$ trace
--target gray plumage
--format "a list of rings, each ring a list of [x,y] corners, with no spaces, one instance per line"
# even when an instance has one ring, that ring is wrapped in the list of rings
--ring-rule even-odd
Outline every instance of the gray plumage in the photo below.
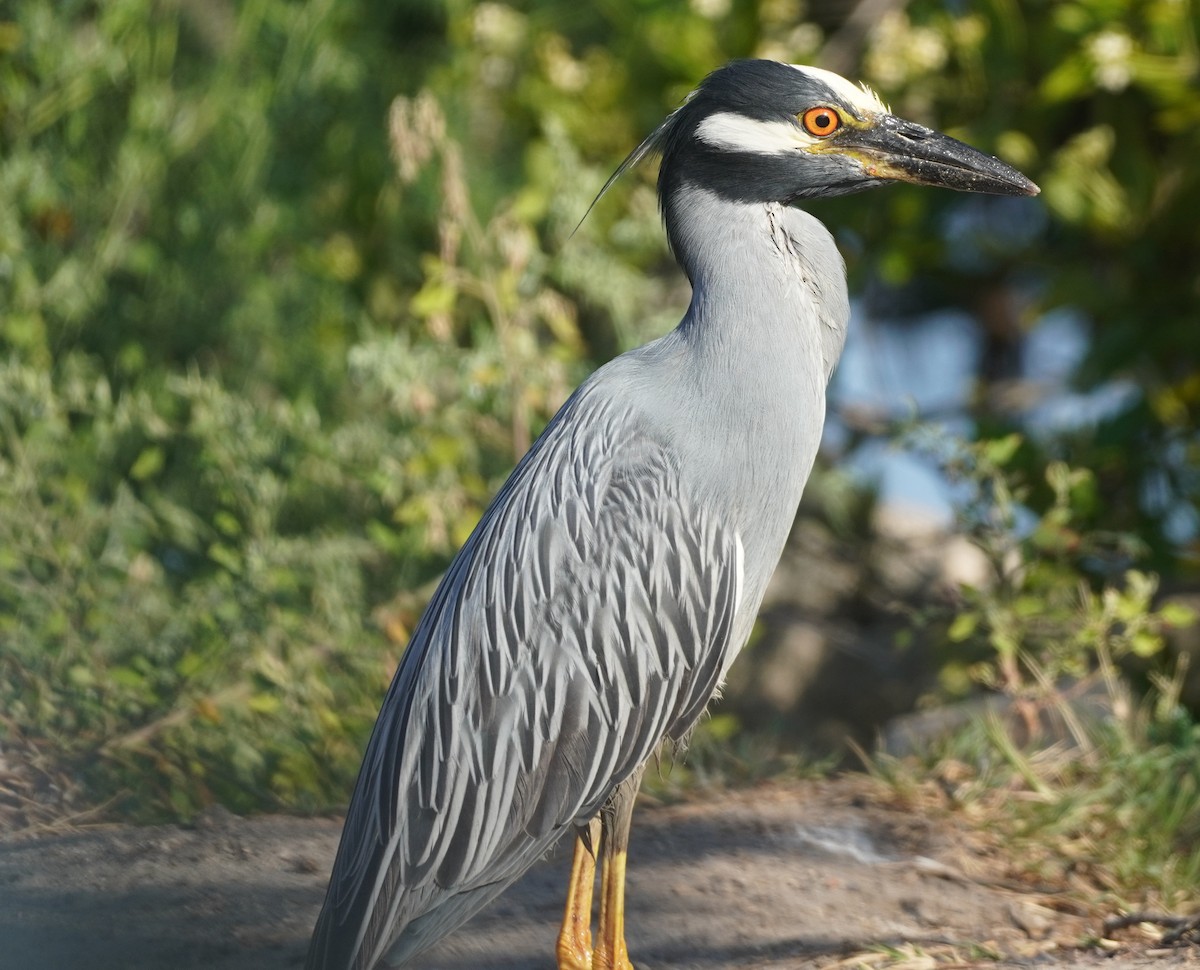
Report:
[[[841,352],[849,313],[842,259],[824,226],[788,202],[880,181],[851,156],[790,157],[769,143],[787,128],[751,126],[791,124],[813,103],[832,104],[864,120],[878,100],[816,72],[768,62],[739,62],[717,72],[630,158],[661,151],[660,192],[671,245],[693,284],[692,302],[676,330],[601,367],[572,395],[510,477],[449,569],[401,660],[366,753],[307,965],[312,970],[368,970],[384,959],[401,964],[453,930],[501,892],[569,831],[587,826],[621,783],[635,777],[663,739],[683,741],[707,705],[747,637],[787,536],[821,437],[827,383]],[[1029,192],[1003,164],[974,152],[969,161],[993,179],[984,190]],[[739,130],[750,136],[744,153],[724,143]]]

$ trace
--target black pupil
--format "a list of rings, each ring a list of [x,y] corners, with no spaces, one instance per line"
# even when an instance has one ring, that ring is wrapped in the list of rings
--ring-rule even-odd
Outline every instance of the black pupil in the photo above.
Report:
[[[833,125],[831,116],[827,113],[821,113],[815,116],[815,126],[820,129],[824,129]]]

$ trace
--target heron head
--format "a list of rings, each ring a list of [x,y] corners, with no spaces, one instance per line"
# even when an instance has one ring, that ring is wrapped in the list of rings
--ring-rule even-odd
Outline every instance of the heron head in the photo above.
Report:
[[[891,181],[904,181],[965,191],[1017,196],[1038,194],[1038,187],[1014,168],[951,137],[892,115],[875,93],[826,70],[765,60],[736,61],[710,74],[690,97],[630,156],[622,170],[652,151],[661,152],[660,189],[665,204],[681,184],[695,186],[735,200],[791,203],[800,199],[846,194]]]

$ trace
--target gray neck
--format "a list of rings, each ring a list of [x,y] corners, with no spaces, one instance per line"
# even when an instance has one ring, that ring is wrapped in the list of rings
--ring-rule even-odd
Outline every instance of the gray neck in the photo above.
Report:
[[[692,303],[679,328],[689,339],[710,342],[723,359],[732,356],[747,368],[760,369],[785,360],[807,374],[818,362],[823,386],[828,382],[843,350],[849,313],[844,264],[831,235],[821,222],[802,210],[777,203],[737,202],[693,186],[683,185],[668,205],[668,236],[673,250],[693,285]]]
[[[648,354],[687,357],[686,366],[665,368],[650,379],[663,378],[666,385],[653,393],[666,398],[658,413],[670,414],[667,431],[691,469],[688,480],[700,483],[706,500],[736,524],[759,575],[747,575],[747,591],[760,597],[782,550],[817,451],[824,422],[826,386],[843,348],[849,311],[843,261],[827,229],[808,213],[775,203],[739,202],[684,184],[670,201],[668,227],[671,245],[693,284],[692,303],[679,327]]]

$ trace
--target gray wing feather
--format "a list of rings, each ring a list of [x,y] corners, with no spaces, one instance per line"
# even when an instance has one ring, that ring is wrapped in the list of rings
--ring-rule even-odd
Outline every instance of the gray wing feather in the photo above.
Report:
[[[448,571],[408,646],[380,713],[349,808],[339,852],[309,953],[308,970],[369,970],[386,952],[399,961],[420,951],[474,914],[548,850],[567,829],[594,816],[615,787],[644,762],[665,737],[680,738],[702,713],[725,667],[740,596],[740,541],[683,493],[670,453],[617,402],[604,399],[584,385],[518,467]]]

